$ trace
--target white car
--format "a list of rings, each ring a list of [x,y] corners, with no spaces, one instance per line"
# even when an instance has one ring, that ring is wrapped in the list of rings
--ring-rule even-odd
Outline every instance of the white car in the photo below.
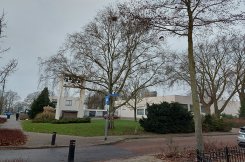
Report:
[[[239,131],[238,140],[237,138],[238,144],[239,146],[244,147],[245,147],[245,126],[243,127],[241,127]]]

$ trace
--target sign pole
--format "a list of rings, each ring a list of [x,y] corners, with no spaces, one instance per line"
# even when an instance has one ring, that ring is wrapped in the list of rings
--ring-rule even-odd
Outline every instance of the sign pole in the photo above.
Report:
[[[105,136],[104,140],[106,141],[107,140],[108,132],[108,122],[109,114],[108,113],[109,105],[104,106],[106,107],[106,112],[107,112],[106,116],[105,127]]]
[[[105,105],[106,113],[105,128],[105,136],[104,140],[106,141],[107,140],[108,132],[108,125],[109,111],[110,97],[110,95],[106,96],[105,97]]]
[[[117,93],[111,93],[113,94],[109,94],[108,96],[105,96],[105,107],[107,114],[106,114],[105,129],[105,137],[104,139],[106,142],[108,134],[108,130],[109,116],[110,118],[109,113],[109,109],[110,101],[110,97],[116,97],[120,95]]]

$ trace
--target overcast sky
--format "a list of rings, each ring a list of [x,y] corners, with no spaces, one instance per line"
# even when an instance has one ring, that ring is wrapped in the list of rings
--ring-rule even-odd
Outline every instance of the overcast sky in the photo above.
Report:
[[[59,48],[64,42],[67,34],[78,31],[95,17],[97,12],[109,4],[113,4],[117,0],[1,0],[0,3],[1,9],[5,14],[5,18],[7,25],[5,32],[6,38],[0,42],[2,44],[6,47],[12,48],[4,54],[4,60],[12,58],[18,59],[18,67],[16,72],[7,79],[6,90],[11,90],[15,91],[24,99],[27,95],[40,89],[38,85],[39,72],[38,57],[44,58],[56,54]],[[0,59],[0,65],[3,66],[3,59]]]
[[[121,1],[126,1],[124,0],[0,0],[0,11],[4,11],[7,27],[4,34],[8,37],[3,40],[0,40],[0,43],[6,47],[10,47],[10,50],[6,52],[0,60],[0,67],[3,66],[3,61],[13,58],[18,59],[18,64],[17,71],[8,78],[5,91],[11,90],[17,92],[23,100],[27,95],[36,91],[40,91],[42,87],[38,87],[39,72],[38,57],[45,58],[56,54],[59,48],[64,42],[67,34],[82,30],[82,28],[90,22],[96,15],[98,11],[111,4]],[[187,47],[186,41],[177,42],[172,40],[172,44],[175,48]],[[167,94],[176,94],[176,90],[170,89]],[[162,92],[159,93],[164,93],[166,90],[160,88]]]

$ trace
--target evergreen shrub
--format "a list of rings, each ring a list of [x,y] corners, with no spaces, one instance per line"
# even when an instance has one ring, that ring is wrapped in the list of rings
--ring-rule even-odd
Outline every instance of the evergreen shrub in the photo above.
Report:
[[[144,128],[145,131],[164,134],[169,133],[186,133],[193,132],[194,130],[194,126],[193,115],[186,109],[180,104],[176,102],[171,103],[165,102],[160,103],[162,104],[154,104],[150,106],[148,103],[147,108],[148,115],[147,113],[147,118],[143,118],[139,120],[140,125]]]
[[[202,125],[202,128],[204,132],[211,132],[215,131],[222,132],[226,132],[231,131],[232,127],[232,124],[230,122],[226,121],[222,118],[219,118],[215,116],[209,115],[205,115]]]
[[[36,99],[32,102],[30,112],[29,110],[28,114],[31,119],[34,119],[37,114],[43,112],[43,108],[46,106],[56,107],[55,106],[50,100],[49,97],[49,92],[47,87],[43,89],[43,90],[37,98],[38,99]]]

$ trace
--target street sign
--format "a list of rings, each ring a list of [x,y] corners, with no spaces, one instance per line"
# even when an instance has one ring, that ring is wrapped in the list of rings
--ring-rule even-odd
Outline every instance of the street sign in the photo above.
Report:
[[[117,93],[113,93],[109,95],[115,97],[119,96],[119,94]]]
[[[108,105],[110,104],[110,96],[105,96],[105,104]]]
[[[110,104],[110,97],[113,96],[111,97],[116,97],[120,95],[117,93],[111,93],[113,94],[109,94],[108,96],[105,96],[105,104],[108,105]]]

